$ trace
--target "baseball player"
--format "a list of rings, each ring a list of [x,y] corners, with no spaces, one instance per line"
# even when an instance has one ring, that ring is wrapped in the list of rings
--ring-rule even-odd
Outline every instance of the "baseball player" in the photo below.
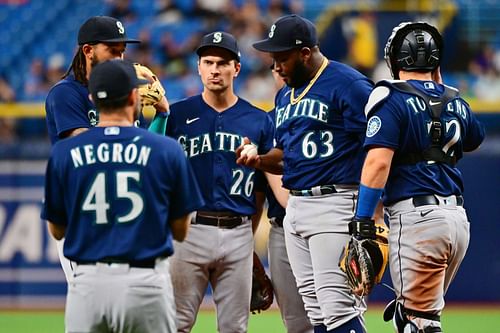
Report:
[[[268,216],[271,226],[269,234],[268,249],[269,266],[271,275],[271,279],[283,322],[286,328],[288,333],[313,333],[313,328],[308,318],[304,308],[304,304],[297,288],[286,250],[283,222],[285,215],[285,209],[288,202],[289,192],[282,187],[282,176],[265,173],[266,179],[268,184],[266,192],[266,197],[268,204],[267,216]],[[274,63],[271,68],[277,89],[281,89],[284,84],[274,69]],[[271,119],[275,119],[275,110],[270,112]]]
[[[185,243],[175,243],[176,252],[172,260],[172,274],[177,312],[179,332],[190,332],[206,289],[210,282],[217,311],[218,332],[246,332],[250,306],[253,253],[252,221],[255,230],[260,217],[265,196],[263,192],[255,192],[254,169],[236,164],[235,150],[241,145],[244,137],[251,137],[259,152],[266,153],[273,145],[274,127],[268,114],[235,95],[233,89],[233,81],[240,72],[240,54],[235,38],[229,33],[217,31],[204,36],[196,51],[199,57],[198,70],[204,89],[200,94],[172,104],[166,133],[175,138],[183,147],[193,169],[206,204],[197,212]]]
[[[456,89],[442,84],[439,69],[443,51],[443,39],[436,28],[424,22],[405,22],[394,28],[385,48],[385,58],[395,80],[379,82],[371,94],[365,109],[368,117],[365,146],[368,150],[362,173],[356,217],[353,222],[363,233],[374,228],[370,219],[377,201],[383,192],[383,202],[390,221],[389,244],[389,260],[391,277],[396,293],[396,301],[389,305],[384,315],[386,321],[392,319],[398,333],[441,332],[440,315],[444,306],[444,295],[453,279],[466,252],[469,241],[469,224],[464,207],[462,175],[455,165],[464,153],[478,148],[485,136],[484,129]]]
[[[61,139],[76,135],[88,129],[97,125],[99,120],[98,113],[93,102],[89,99],[88,82],[89,76],[93,67],[100,62],[112,59],[122,59],[127,43],[139,43],[138,40],[128,38],[122,23],[114,18],[106,16],[93,16],[83,23],[79,30],[78,37],[78,48],[69,69],[58,83],[52,87],[47,96],[45,104],[47,126],[50,139],[53,144]],[[157,113],[151,125],[151,129],[164,128],[169,107],[168,102],[164,96],[160,96],[155,106]],[[72,273],[72,264],[62,256],[63,240],[57,243],[61,264],[68,282],[71,277]],[[145,125],[142,112],[136,124]]]
[[[241,155],[239,148],[237,162],[273,173],[283,173],[283,184],[290,192],[284,223],[286,247],[293,273],[307,313],[315,332],[364,332],[363,313],[366,307],[364,301],[351,293],[346,283],[346,275],[339,269],[337,261],[349,237],[348,224],[353,217],[355,200],[363,158],[362,142],[367,122],[362,111],[372,88],[371,82],[364,76],[347,65],[328,60],[320,53],[315,27],[311,22],[297,15],[288,15],[278,19],[271,27],[267,39],[254,43],[255,49],[269,53],[274,62],[274,69],[286,84],[277,94],[275,99],[276,147],[264,155]]]
[[[99,125],[79,135],[56,143],[51,153],[46,172],[45,199],[41,216],[47,220],[50,233],[58,240],[65,236],[64,255],[77,264],[68,289],[65,317],[66,332],[175,332],[175,313],[168,258],[173,252],[173,238],[180,242],[186,237],[191,213],[204,203],[182,148],[173,140],[133,126],[140,113],[140,98],[137,87],[145,82],[138,79],[133,65],[122,60],[110,60],[97,65],[90,75],[89,89],[100,115]]]

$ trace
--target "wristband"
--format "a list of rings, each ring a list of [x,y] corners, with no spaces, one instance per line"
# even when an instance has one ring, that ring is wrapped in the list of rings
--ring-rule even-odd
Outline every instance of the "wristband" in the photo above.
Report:
[[[157,113],[154,117],[148,129],[151,133],[152,132],[162,135],[165,135],[167,122],[168,118],[168,114],[169,113],[166,112],[162,113]]]
[[[357,217],[361,217],[372,218],[379,200],[380,200],[383,190],[382,188],[371,188],[364,185],[360,184],[357,204],[356,215]]]

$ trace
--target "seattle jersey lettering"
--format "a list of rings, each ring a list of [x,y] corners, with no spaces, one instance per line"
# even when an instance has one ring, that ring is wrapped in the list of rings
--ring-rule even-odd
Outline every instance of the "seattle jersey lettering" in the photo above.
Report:
[[[114,143],[111,145],[107,143],[101,143],[97,145],[89,144],[82,146],[78,146],[70,150],[71,157],[73,162],[74,168],[77,168],[81,166],[95,164],[96,162],[105,163],[120,163],[133,164],[145,166],[147,165],[151,151],[151,147],[147,146],[138,147],[134,142],[127,145],[120,143]]]
[[[191,157],[214,151],[229,151],[233,152],[243,143],[243,138],[241,135],[224,132],[215,132],[215,136],[213,140],[208,132],[195,137],[189,138],[184,135],[179,136],[178,141],[184,149],[187,156]]]
[[[283,107],[276,108],[276,127],[278,128],[284,122],[289,119],[297,117],[306,117],[316,119],[327,124],[329,116],[329,109],[328,105],[317,100],[306,98],[299,101],[296,105],[289,104]]]

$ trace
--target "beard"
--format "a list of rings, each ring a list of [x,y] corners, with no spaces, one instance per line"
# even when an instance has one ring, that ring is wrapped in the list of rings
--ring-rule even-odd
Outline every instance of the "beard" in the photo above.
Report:
[[[94,54],[94,56],[91,60],[91,68],[93,69],[96,65],[100,63],[102,61],[97,57],[98,56]]]
[[[309,78],[309,72],[304,62],[299,59],[297,59],[294,65],[294,69],[287,85],[293,88],[298,88],[302,86],[306,83]]]

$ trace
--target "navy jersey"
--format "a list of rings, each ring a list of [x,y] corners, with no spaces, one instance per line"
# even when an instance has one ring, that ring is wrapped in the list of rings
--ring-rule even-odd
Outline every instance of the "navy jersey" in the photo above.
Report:
[[[98,122],[98,112],[89,97],[88,87],[76,80],[73,74],[60,81],[50,89],[45,102],[46,118],[48,133],[52,144],[58,141],[63,133],[70,130],[78,128],[88,128],[96,126]],[[146,126],[142,113],[138,121],[141,127]]]
[[[334,61],[330,61],[326,68],[305,96],[296,104],[291,103],[292,88],[285,86],[278,93],[275,100],[276,119],[276,147],[284,150],[284,169],[283,184],[287,189],[300,190],[308,189],[317,185],[336,184],[358,184],[363,160],[365,155],[362,147],[364,134],[366,127],[366,119],[363,111],[373,84],[364,76],[350,67]],[[307,84],[294,91],[295,99],[306,88]]]
[[[421,152],[431,146],[430,128],[431,122],[431,112],[428,105],[419,97],[415,95],[384,86],[374,89],[366,112],[370,112],[366,136],[365,147],[380,146],[394,149],[396,154],[415,153]],[[415,164],[403,164],[393,163],[385,189],[384,198],[384,204],[388,205],[403,199],[419,195],[435,194],[445,196],[462,194],[463,188],[462,176],[458,168],[445,163],[437,163],[430,161],[421,161]],[[444,105],[440,117],[444,130],[442,149],[449,156],[455,156],[457,160],[461,158],[463,151],[471,151],[478,147],[483,140],[485,134],[483,126],[479,123],[466,102],[458,96]],[[441,97],[444,91],[444,86],[431,81],[424,81],[408,80],[411,85],[427,95],[437,98]]]
[[[266,197],[268,201],[268,209],[267,214],[268,218],[284,218],[284,217],[286,213],[286,209],[281,206],[274,195],[270,187],[268,186],[266,193]]]
[[[269,185],[267,185],[266,188],[266,197],[268,202],[268,206],[267,217],[270,218],[284,218],[284,217],[286,213],[286,209],[282,207],[275,197],[273,192]],[[268,113],[274,122],[275,118],[275,111],[274,109]],[[267,179],[264,178],[264,180],[267,184]]]
[[[181,147],[173,140],[135,127],[95,127],[79,135],[57,142],[54,146],[48,164],[46,174],[45,199],[42,211],[42,218],[67,227],[65,236],[64,255],[73,261],[97,261],[107,259],[130,261],[150,259],[173,254],[173,247],[169,220],[183,216],[204,204],[191,169]]]
[[[245,100],[239,98],[236,104],[223,112],[218,112],[205,103],[201,95],[197,95],[171,105],[166,134],[176,139],[183,147],[193,169],[205,201],[205,205],[201,210],[210,211],[228,211],[241,215],[251,215],[255,213],[254,179],[255,169],[236,164],[235,150],[242,144],[243,137],[248,137],[257,147],[259,154],[264,154],[272,148],[274,131],[271,119],[267,113],[253,106]]]
[[[267,218],[284,218],[286,211],[280,204],[277,200],[271,188],[268,183],[267,179],[263,173],[257,171],[255,175],[256,185],[261,185],[260,191],[265,193],[268,203]],[[272,117],[272,112],[270,112],[270,116]]]

